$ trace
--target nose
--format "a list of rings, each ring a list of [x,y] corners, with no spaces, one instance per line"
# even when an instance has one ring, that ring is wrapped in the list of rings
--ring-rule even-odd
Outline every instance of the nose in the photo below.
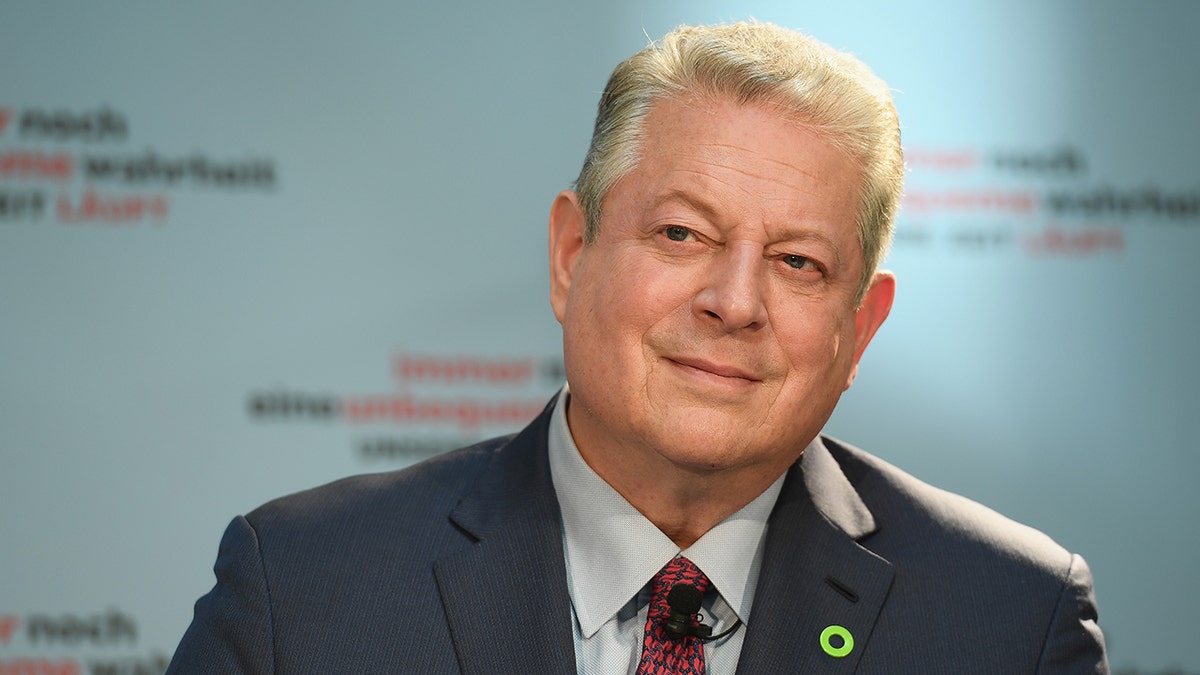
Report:
[[[762,247],[754,242],[728,242],[710,261],[703,287],[695,297],[693,305],[697,314],[711,320],[715,319],[726,332],[757,328],[767,324],[767,312],[764,300],[764,272],[765,268]]]

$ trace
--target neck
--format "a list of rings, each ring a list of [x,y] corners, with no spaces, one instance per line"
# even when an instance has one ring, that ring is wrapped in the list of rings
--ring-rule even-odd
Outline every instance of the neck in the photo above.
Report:
[[[565,411],[570,434],[582,458],[596,474],[682,549],[688,548],[711,529],[750,503],[770,487],[798,459],[805,445],[793,445],[781,437],[761,448],[722,448],[719,444],[697,451],[696,447],[676,442],[666,434],[665,447],[658,447],[642,433],[634,429],[614,428],[598,419],[572,397]],[[706,445],[702,438],[695,443]]]
[[[748,467],[705,471],[676,465],[658,455],[615,451],[592,452],[579,445],[580,455],[594,471],[681,549],[686,549],[715,526],[747,505],[765,491],[786,469],[790,462],[781,467]],[[644,460],[648,457],[656,457],[662,461]]]

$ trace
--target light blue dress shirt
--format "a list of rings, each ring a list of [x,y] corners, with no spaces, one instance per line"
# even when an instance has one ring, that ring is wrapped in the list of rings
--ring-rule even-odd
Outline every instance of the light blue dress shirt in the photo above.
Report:
[[[733,626],[740,617],[745,625],[723,639],[705,643],[705,658],[708,675],[734,675],[745,634],[762,557],[768,517],[782,488],[783,475],[751,503],[713,527],[686,550],[682,550],[605,482],[583,460],[569,430],[566,414],[570,394],[565,387],[557,402],[549,432],[549,462],[554,486],[563,515],[565,559],[573,614],[577,670],[580,675],[634,675],[638,664],[650,597],[649,581],[668,562],[680,553],[695,563],[709,578],[716,592],[707,592],[701,612],[715,635]]]

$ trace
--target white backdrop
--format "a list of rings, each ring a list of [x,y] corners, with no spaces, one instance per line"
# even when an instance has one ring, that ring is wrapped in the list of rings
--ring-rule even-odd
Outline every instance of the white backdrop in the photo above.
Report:
[[[1200,145],[1193,121],[1200,104],[1200,5],[1189,2],[847,2],[536,2],[353,3],[81,3],[8,1],[0,9],[0,342],[0,672],[160,672],[191,617],[192,602],[210,587],[217,542],[229,518],[279,495],[352,473],[398,468],[443,449],[518,427],[561,383],[560,334],[546,303],[545,222],[550,201],[579,171],[599,91],[613,64],[678,23],[760,18],[804,30],[862,57],[896,89],[910,165],[909,193],[889,266],[900,276],[899,298],[827,432],[1041,529],[1089,559],[1114,667],[1127,673],[1200,672],[1197,493],[1197,279],[1190,263],[1200,247]]]

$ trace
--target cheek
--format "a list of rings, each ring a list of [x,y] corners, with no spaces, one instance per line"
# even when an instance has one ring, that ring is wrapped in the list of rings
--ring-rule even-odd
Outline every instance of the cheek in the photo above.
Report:
[[[805,380],[817,376],[821,371],[829,369],[840,371],[852,356],[854,328],[853,316],[822,303],[812,303],[798,307],[789,307],[786,311],[772,313],[774,331],[781,348],[795,375],[803,375]]]
[[[687,268],[665,264],[645,254],[625,260],[613,265],[608,272],[610,281],[604,299],[605,311],[617,325],[636,330],[646,331],[664,320],[690,307],[690,300],[696,293],[694,273]]]
[[[653,320],[656,286],[646,272],[627,257],[611,254],[603,256],[595,255],[585,260],[578,266],[567,300],[567,319],[563,325],[569,349],[574,348],[579,356],[594,361],[606,361],[596,355],[611,355],[610,367],[619,368],[624,364],[615,358],[638,348],[637,338]]]

